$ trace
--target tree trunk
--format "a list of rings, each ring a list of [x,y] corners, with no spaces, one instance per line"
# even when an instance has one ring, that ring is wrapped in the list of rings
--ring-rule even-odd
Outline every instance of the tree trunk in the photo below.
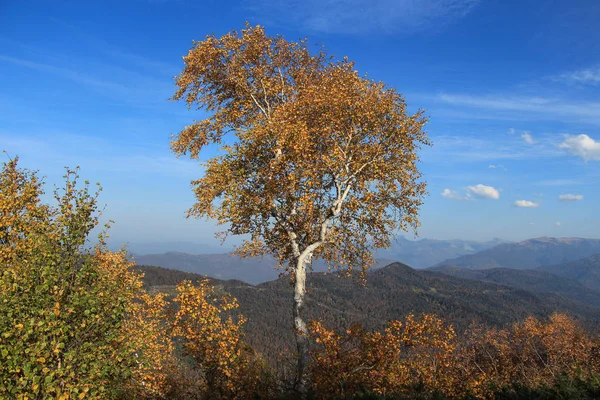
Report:
[[[294,329],[297,346],[298,356],[296,390],[304,396],[307,392],[307,382],[306,369],[309,359],[308,336],[308,330],[305,322],[302,318],[302,313],[304,306],[304,299],[306,291],[305,283],[306,281],[306,271],[307,267],[310,263],[312,254],[303,254],[296,260],[295,277],[294,304],[293,317],[294,315]]]

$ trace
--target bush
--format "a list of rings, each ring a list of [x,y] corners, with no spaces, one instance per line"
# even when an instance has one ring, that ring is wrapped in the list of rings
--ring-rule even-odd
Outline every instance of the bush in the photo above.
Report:
[[[0,333],[0,397],[19,398],[113,398],[136,387],[140,395],[160,393],[160,382],[151,376],[163,367],[161,363],[169,354],[167,345],[163,356],[149,360],[150,348],[157,345],[139,340],[140,322],[130,318],[133,313],[138,313],[146,306],[161,301],[143,294],[140,276],[134,272],[124,252],[108,252],[101,232],[98,244],[91,247],[87,241],[89,234],[98,225],[97,194],[89,194],[87,181],[82,190],[77,188],[77,172],[67,170],[65,189],[55,191],[56,207],[42,203],[43,183],[35,173],[18,168],[16,159],[3,165],[0,175]],[[159,342],[160,351],[165,350],[166,342]]]

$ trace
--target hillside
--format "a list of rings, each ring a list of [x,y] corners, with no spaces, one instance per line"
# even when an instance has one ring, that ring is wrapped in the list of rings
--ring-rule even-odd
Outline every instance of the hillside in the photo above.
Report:
[[[369,273],[366,286],[362,286],[353,279],[342,279],[335,274],[313,273],[308,277],[307,310],[307,319],[319,318],[328,325],[340,329],[345,329],[353,323],[360,323],[371,329],[380,329],[389,320],[399,318],[411,312],[429,312],[438,314],[454,324],[458,330],[464,330],[473,320],[495,326],[501,326],[529,315],[544,317],[555,311],[565,311],[595,326],[600,320],[600,309],[550,293],[536,294],[523,290],[492,283],[461,279],[430,271],[415,270],[401,263],[395,263]],[[271,357],[286,346],[293,347],[293,338],[289,328],[292,324],[291,308],[292,304],[292,289],[287,278],[285,278],[253,286],[237,281],[214,281],[214,283],[237,298],[240,304],[239,311],[248,318],[246,329],[250,343]],[[146,273],[146,280],[161,284],[169,282],[157,279],[156,270],[140,266]]]
[[[241,258],[232,256],[228,253],[208,254],[192,254],[176,252],[168,252],[163,254],[152,254],[136,256],[135,260],[138,264],[159,266],[165,268],[203,275],[218,279],[239,279],[252,284],[256,284],[277,278],[280,271],[275,270],[276,263],[274,259],[270,257],[258,258]]]
[[[534,269],[540,266],[565,263],[600,253],[600,239],[566,238],[556,238],[542,237],[515,243],[505,243],[472,255],[466,255],[441,262],[436,266],[453,266],[471,269],[509,268],[518,269]]]
[[[600,291],[600,254],[596,254],[592,256],[566,263],[538,267],[538,270],[547,272],[566,278],[573,279],[590,288]]]
[[[431,268],[430,270],[438,272],[458,278],[490,282],[513,287],[538,293],[554,293],[590,305],[595,306],[600,305],[600,291],[594,290],[577,281],[569,277],[559,276],[552,273],[541,270],[520,270],[505,268],[497,268],[482,270],[474,270],[457,267],[445,266]]]
[[[136,263],[140,265],[152,265],[174,270],[203,275],[222,280],[235,279],[252,284],[258,284],[277,279],[283,271],[274,269],[277,263],[273,258],[268,256],[259,258],[240,258],[229,253],[207,254],[192,254],[176,252],[168,252],[163,254],[151,254],[134,256]],[[381,258],[376,261],[375,269],[387,265],[395,260]],[[313,266],[314,270],[320,272],[326,271],[326,267],[323,262],[317,260]]]

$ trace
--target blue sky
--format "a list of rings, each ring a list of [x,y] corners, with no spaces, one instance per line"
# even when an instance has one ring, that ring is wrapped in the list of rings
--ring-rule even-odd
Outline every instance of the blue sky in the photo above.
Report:
[[[182,60],[193,40],[242,28],[245,21],[265,26],[269,34],[282,34],[289,40],[307,37],[312,44],[323,44],[329,53],[356,61],[358,70],[399,89],[412,109],[424,108],[431,119],[427,129],[434,146],[421,151],[421,167],[430,192],[421,211],[420,237],[487,240],[493,237],[515,240],[538,236],[600,237],[600,27],[600,3],[596,0],[370,0],[251,0],[223,1],[152,0],[91,1],[3,1],[0,7],[0,148],[20,157],[23,166],[40,170],[50,186],[60,182],[64,166],[80,166],[82,178],[102,182],[106,217],[116,221],[111,235],[116,242],[187,241],[215,244],[213,222],[184,219],[185,211],[194,201],[189,182],[203,173],[197,161],[175,158],[169,151],[170,136],[202,113],[188,112],[184,105],[167,101],[174,91],[173,78],[182,68]]]

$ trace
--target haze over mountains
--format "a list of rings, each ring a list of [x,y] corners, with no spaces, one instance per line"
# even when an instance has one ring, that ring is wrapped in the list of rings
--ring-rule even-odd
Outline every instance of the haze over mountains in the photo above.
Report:
[[[450,266],[471,270],[502,269],[531,270],[538,268],[557,276],[570,278],[594,289],[600,290],[600,273],[598,269],[600,249],[600,239],[566,238],[554,238],[544,237],[531,239],[520,242],[505,242],[499,239],[486,242],[479,242],[460,240],[442,240],[424,239],[413,241],[401,237],[390,248],[378,251],[375,256],[377,260],[376,269],[394,262],[400,262],[415,268]],[[174,242],[175,243],[137,244],[130,247],[137,264],[152,265],[204,275],[219,279],[237,279],[248,283],[255,284],[277,279],[282,271],[274,269],[276,262],[270,257],[243,259],[232,255],[222,249],[192,243]],[[527,277],[506,270],[498,271],[492,277],[491,273],[477,274],[440,269],[440,271],[451,275],[470,278],[477,276],[481,279],[506,283],[513,279],[517,281],[521,279],[532,280],[535,273],[530,272]],[[327,271],[324,263],[317,260],[313,266],[314,271],[319,272]],[[140,255],[142,250],[154,250],[158,250],[154,253]],[[181,250],[161,253],[158,251],[170,248]],[[536,279],[545,282],[548,277],[539,275]]]
[[[520,270],[505,268],[497,268],[481,270],[477,270],[448,266],[430,268],[430,270],[463,279],[491,282],[537,293],[553,293],[594,306],[600,306],[600,285],[591,286],[587,286],[588,280],[583,280],[579,281],[570,275],[566,273],[562,276],[539,269],[533,270]]]
[[[277,278],[281,271],[274,270],[276,263],[271,257],[244,259],[229,255],[229,249],[221,249],[208,246],[184,242],[175,242],[171,243],[152,243],[148,244],[134,243],[129,245],[129,249],[138,264],[152,265],[205,275],[220,279],[238,279],[253,284],[269,281]],[[412,241],[400,236],[397,241],[392,243],[391,248],[378,251],[375,256],[377,261],[375,269],[396,261],[404,263],[414,268],[426,268],[446,259],[479,252],[505,242],[500,239],[484,242],[460,240],[444,240],[424,239]],[[321,272],[327,270],[322,262],[316,261],[313,266],[314,271]]]
[[[600,239],[568,238],[553,238],[543,237],[516,243],[505,243],[472,255],[463,256],[441,262],[433,270],[456,277],[494,282],[537,292],[555,292],[592,304],[600,304],[595,294],[600,292]]]
[[[472,269],[509,268],[518,269],[533,269],[545,265],[560,264],[600,254],[600,239],[564,238],[541,237],[520,242],[501,244],[474,254],[469,254],[439,262],[438,266],[447,265]]]

